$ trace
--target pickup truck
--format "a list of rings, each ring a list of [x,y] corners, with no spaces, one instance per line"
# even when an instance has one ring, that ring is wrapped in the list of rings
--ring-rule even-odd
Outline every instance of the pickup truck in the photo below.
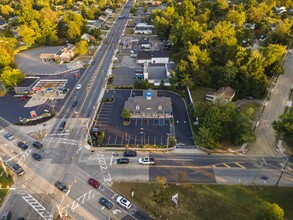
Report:
[[[148,165],[154,165],[155,163],[155,159],[153,158],[147,157],[143,157],[145,158],[139,158],[139,164]]]

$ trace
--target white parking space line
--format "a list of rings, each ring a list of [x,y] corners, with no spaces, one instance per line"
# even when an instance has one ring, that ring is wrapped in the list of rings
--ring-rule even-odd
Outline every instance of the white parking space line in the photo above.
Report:
[[[113,155],[112,154],[110,162],[110,166],[112,166],[113,159]]]

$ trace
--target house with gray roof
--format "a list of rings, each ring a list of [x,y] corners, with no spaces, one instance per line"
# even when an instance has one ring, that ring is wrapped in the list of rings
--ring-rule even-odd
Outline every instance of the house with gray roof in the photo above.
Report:
[[[158,91],[149,89],[143,91],[143,96],[139,96],[129,97],[127,101],[125,102],[124,107],[124,108],[129,110],[131,113],[131,118],[172,118],[172,107],[171,98],[169,97],[159,97],[157,96],[157,92]]]

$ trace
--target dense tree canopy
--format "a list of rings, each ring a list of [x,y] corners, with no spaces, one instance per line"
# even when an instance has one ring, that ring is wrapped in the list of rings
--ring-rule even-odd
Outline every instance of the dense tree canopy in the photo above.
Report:
[[[3,67],[0,77],[2,81],[3,81],[6,86],[11,87],[16,86],[18,82],[19,82],[24,79],[25,75],[17,69],[14,69],[10,67],[5,67],[4,69]]]
[[[282,134],[286,137],[288,138],[292,138],[293,136],[293,112],[292,110],[287,113],[286,113],[279,118],[281,119],[273,122],[273,127],[278,133]]]

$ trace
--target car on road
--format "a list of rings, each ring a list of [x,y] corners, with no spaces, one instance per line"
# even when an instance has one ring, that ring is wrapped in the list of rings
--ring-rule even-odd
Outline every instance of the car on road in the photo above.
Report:
[[[127,209],[131,209],[130,208],[132,205],[127,199],[121,196],[118,196],[116,200],[118,204]]]
[[[76,87],[77,90],[81,89],[82,85],[80,84],[79,83]]]
[[[92,178],[89,178],[88,180],[88,184],[89,184],[95,188],[98,188],[100,184],[99,183],[98,181]]]
[[[4,211],[1,217],[1,220],[8,220],[11,218],[11,214],[12,215],[10,211]]]
[[[138,158],[140,159],[138,160],[139,164],[148,165],[154,165],[155,163],[155,159],[150,157],[146,157],[142,158]]]
[[[66,123],[66,121],[62,121],[59,126],[58,129],[58,131],[63,131],[65,127]]]
[[[137,155],[136,151],[128,150],[129,151],[125,151],[123,154],[124,157],[135,157]]]
[[[116,160],[116,164],[129,164],[129,159],[127,158],[120,158]]]
[[[94,61],[92,61],[92,65],[93,65],[97,62]]]
[[[63,192],[66,192],[68,189],[66,185],[59,181],[56,181],[54,185],[60,190]]]
[[[102,197],[99,199],[99,203],[108,209],[112,209],[113,207],[113,203],[106,199],[107,198]]]
[[[23,150],[24,150],[28,149],[28,145],[22,142],[18,142],[17,145],[17,146]]]
[[[108,46],[110,43],[110,41],[107,41]]]
[[[40,142],[36,141],[34,141],[32,145],[34,147],[38,149],[41,149],[43,146]]]
[[[4,133],[4,136],[7,140],[12,141],[14,138],[14,136],[9,133]]]
[[[42,156],[36,153],[33,153],[32,156],[32,158],[38,161],[41,161],[42,160]]]
[[[24,217],[20,217],[16,220],[25,220],[25,218]]]
[[[25,101],[25,100],[29,98],[27,97],[29,96],[25,95],[21,97],[20,100]]]
[[[16,163],[16,165],[15,163],[12,167],[15,173],[20,176],[24,174],[25,172],[22,168],[21,166]]]
[[[72,107],[76,107],[78,103],[77,99],[76,102],[75,100],[72,104]]]

